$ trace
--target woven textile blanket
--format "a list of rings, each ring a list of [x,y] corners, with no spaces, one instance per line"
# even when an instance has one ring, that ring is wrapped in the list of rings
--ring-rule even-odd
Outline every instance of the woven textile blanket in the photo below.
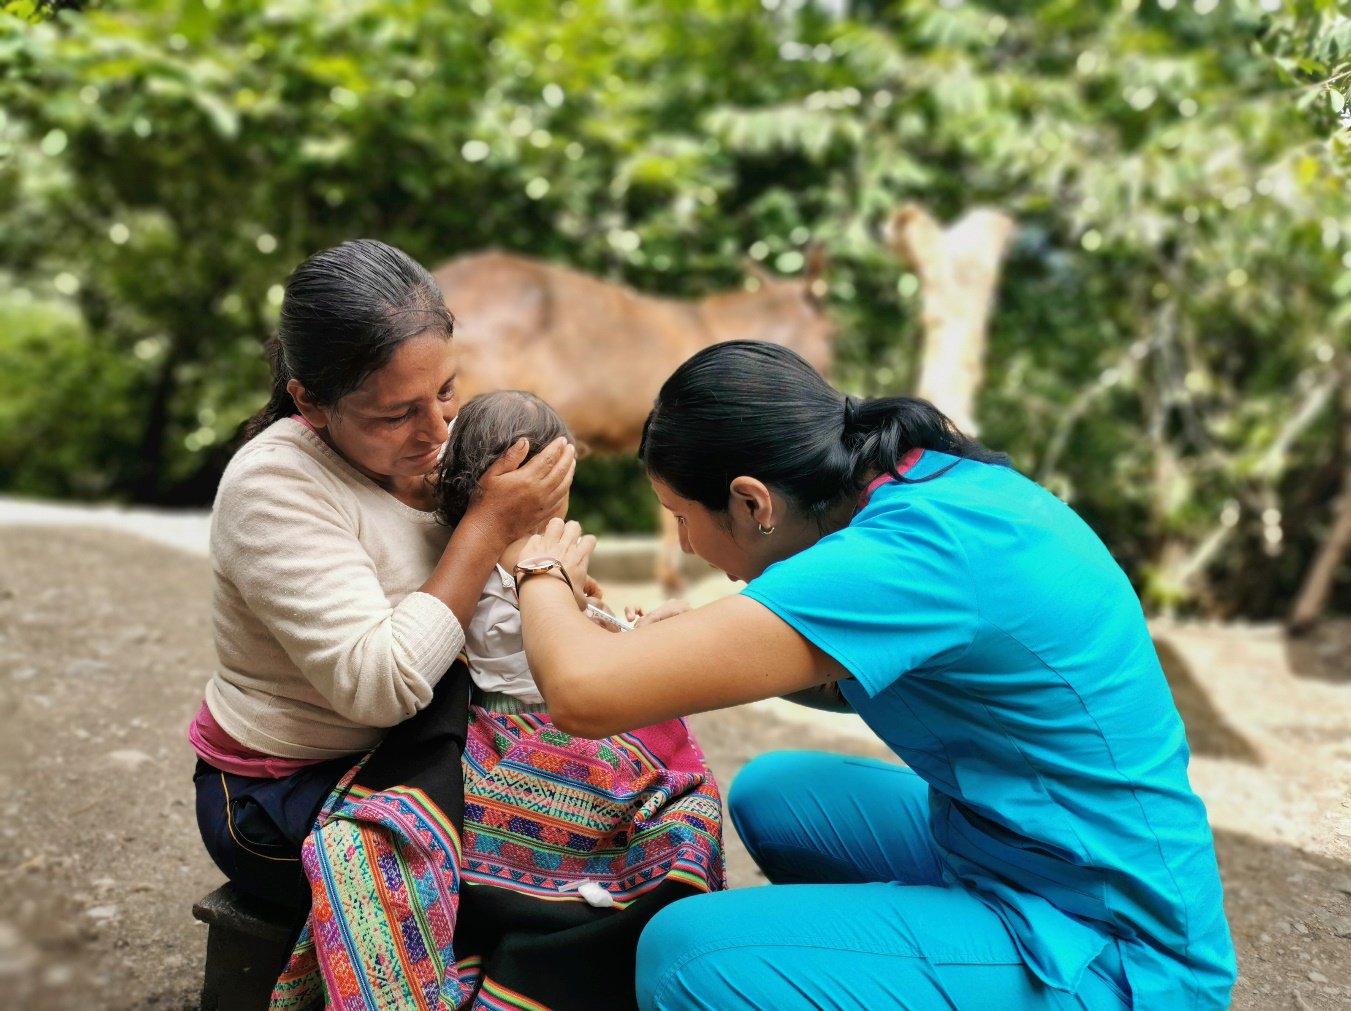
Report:
[[[683,719],[599,741],[576,739],[555,728],[546,714],[501,715],[467,705],[467,689],[446,690],[430,707],[396,731],[336,787],[301,852],[314,903],[289,963],[273,993],[271,1011],[423,1009],[604,1009],[634,1007],[633,971],[638,935],[656,910],[680,897],[723,888],[720,796]]]
[[[672,720],[631,733],[596,741],[575,738],[557,729],[545,714],[503,715],[472,707],[464,758],[465,790],[463,875],[466,882],[512,889],[550,901],[573,901],[578,883],[593,881],[606,891],[605,905],[622,908],[674,875],[701,892],[722,888],[721,798],[684,720]]]

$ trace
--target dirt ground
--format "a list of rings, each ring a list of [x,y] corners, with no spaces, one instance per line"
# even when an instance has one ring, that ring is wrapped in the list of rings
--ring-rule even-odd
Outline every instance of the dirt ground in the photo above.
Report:
[[[190,917],[191,902],[221,882],[196,836],[190,777],[193,759],[183,734],[214,664],[209,623],[208,564],[203,557],[122,532],[75,526],[19,526],[0,525],[0,942],[0,1008],[193,1009],[201,978],[206,930]],[[1233,1007],[1246,1010],[1351,1008],[1351,637],[1351,622],[1291,647],[1274,627],[1159,624],[1154,630],[1194,747],[1191,779],[1211,811],[1241,971]],[[777,747],[810,747],[881,756],[881,749],[853,717],[827,717],[775,701],[695,718],[694,725],[724,786],[747,757]],[[755,886],[760,879],[728,825],[730,874],[733,887]],[[650,587],[627,587],[611,601],[652,603]],[[696,586],[694,599],[727,591],[725,584]]]

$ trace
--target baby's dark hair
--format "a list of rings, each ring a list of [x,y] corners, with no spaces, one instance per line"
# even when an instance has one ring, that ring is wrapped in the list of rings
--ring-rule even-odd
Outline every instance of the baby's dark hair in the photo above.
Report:
[[[527,461],[560,435],[573,442],[572,433],[559,414],[546,402],[528,391],[505,390],[476,395],[462,407],[451,429],[437,484],[437,519],[444,524],[453,526],[459,523],[480,491],[479,480],[495,461],[523,436],[530,441]]]

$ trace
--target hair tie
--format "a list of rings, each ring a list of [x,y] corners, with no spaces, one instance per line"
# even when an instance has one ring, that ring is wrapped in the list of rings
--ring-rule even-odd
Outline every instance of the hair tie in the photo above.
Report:
[[[844,418],[843,422],[845,434],[860,428],[862,403],[855,397],[846,394],[844,398]]]

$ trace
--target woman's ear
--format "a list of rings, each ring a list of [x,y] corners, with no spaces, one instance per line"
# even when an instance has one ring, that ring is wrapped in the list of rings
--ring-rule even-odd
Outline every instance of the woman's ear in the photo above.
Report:
[[[290,379],[287,384],[287,391],[295,403],[298,411],[315,430],[325,429],[329,423],[329,411],[315,404],[302,384],[297,379]]]
[[[729,487],[729,511],[734,521],[771,529],[775,524],[775,508],[772,494],[766,485],[758,479],[746,476],[738,476],[731,481]]]

